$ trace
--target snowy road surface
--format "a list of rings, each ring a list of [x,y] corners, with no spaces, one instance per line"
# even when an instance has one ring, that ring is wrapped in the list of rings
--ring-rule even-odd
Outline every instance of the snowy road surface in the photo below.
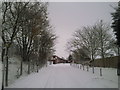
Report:
[[[68,64],[55,64],[57,65],[52,65],[45,68],[43,68],[38,72],[40,73],[33,73],[30,75],[26,77],[23,77],[17,80],[12,84],[8,87],[11,88],[118,88],[118,77],[114,75],[112,76],[114,77],[108,76],[105,75],[109,75],[111,74],[106,74],[101,77],[100,78],[99,74],[92,74],[92,72],[83,71],[82,69],[77,68],[73,67]],[[110,72],[108,72],[112,74],[114,73]]]

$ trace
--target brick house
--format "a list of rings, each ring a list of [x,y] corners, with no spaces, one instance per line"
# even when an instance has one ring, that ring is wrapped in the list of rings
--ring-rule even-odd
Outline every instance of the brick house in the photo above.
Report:
[[[49,61],[53,63],[54,64],[63,63],[67,63],[67,60],[61,58],[55,55],[53,55]]]

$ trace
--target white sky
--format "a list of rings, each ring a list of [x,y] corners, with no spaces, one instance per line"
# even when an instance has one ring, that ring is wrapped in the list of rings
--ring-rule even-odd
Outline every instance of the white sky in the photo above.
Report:
[[[61,57],[68,57],[68,53],[69,54],[66,50],[66,45],[67,41],[68,41],[72,38],[72,34],[74,33],[76,29],[81,28],[82,28],[82,26],[92,25],[97,21],[102,19],[105,23],[106,22],[110,23],[112,19],[110,13],[115,11],[114,10],[110,5],[113,5],[111,6],[116,7],[117,5],[117,3],[113,2],[50,2],[49,5],[48,9],[49,13],[49,17],[51,21],[50,21],[54,28],[54,30],[56,34],[58,37],[56,45],[56,55],[60,56]]]

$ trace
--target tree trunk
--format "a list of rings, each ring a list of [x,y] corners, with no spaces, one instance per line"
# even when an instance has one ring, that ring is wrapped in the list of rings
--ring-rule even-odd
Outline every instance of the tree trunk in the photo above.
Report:
[[[25,54],[23,49],[22,60],[20,66],[20,75],[24,74],[23,73],[23,61],[25,61]]]
[[[120,48],[118,46],[118,57],[117,70],[117,75],[120,76]]]
[[[87,71],[89,71],[89,66],[87,64]]]
[[[6,49],[6,55],[5,53],[6,61],[6,71],[5,82],[5,86],[8,86],[8,52],[9,48],[7,46]]]
[[[23,71],[23,67],[22,69],[23,65],[23,61],[21,61],[20,70],[20,75],[22,75]]]
[[[28,74],[30,74],[30,60],[28,58]]]
[[[94,69],[95,63],[94,62],[93,51],[92,53],[92,58],[93,62],[92,65],[93,75],[94,73]]]
[[[104,57],[103,52],[103,48],[102,46],[101,54],[103,63],[103,67],[105,67]]]
[[[103,67],[105,67],[105,63],[104,56],[104,49],[103,45],[104,47],[102,36],[101,37],[101,54],[103,65]],[[101,31],[101,33],[102,33],[102,32]]]
[[[5,53],[5,49],[2,45],[2,59],[1,57],[2,61],[3,63]]]
[[[37,74],[38,72],[38,63],[37,65]]]
[[[93,66],[92,64],[93,73],[94,75],[94,68],[95,64],[94,63],[94,58],[93,61]]]
[[[5,53],[5,49],[2,44],[2,86],[1,90],[4,90],[4,82],[5,70],[5,62],[4,57]]]
[[[103,49],[102,52],[102,57],[103,67],[107,66],[105,64],[105,60],[103,52]]]
[[[24,74],[23,73],[23,61],[26,61],[26,48],[23,40],[23,44],[22,53],[22,60],[20,66],[20,75]]]

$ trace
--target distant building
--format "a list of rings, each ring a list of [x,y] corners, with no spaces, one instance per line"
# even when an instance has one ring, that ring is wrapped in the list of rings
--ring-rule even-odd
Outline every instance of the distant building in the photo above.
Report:
[[[68,61],[55,55],[53,55],[49,61],[54,64],[63,63],[67,63]]]

